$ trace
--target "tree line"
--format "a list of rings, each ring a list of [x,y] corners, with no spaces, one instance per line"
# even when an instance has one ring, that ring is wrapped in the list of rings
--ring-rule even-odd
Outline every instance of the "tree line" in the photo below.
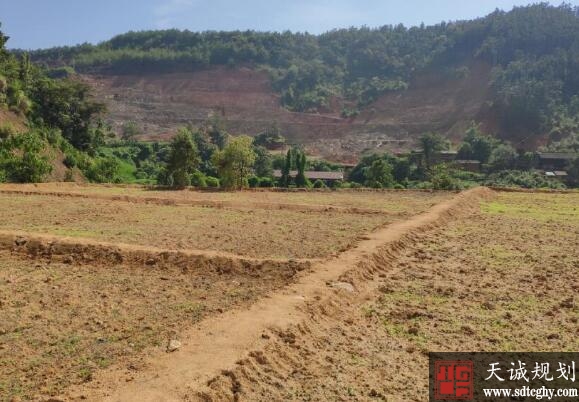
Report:
[[[27,182],[39,182],[52,171],[57,154],[61,152],[67,156],[64,162],[68,167],[77,169],[96,181],[100,180],[109,180],[111,176],[101,174],[111,162],[96,158],[96,150],[111,133],[99,118],[105,111],[104,105],[91,100],[89,94],[90,88],[77,80],[51,78],[44,69],[32,63],[28,54],[24,53],[17,56],[7,51],[5,46],[8,38],[0,31],[0,108],[14,115],[24,128],[15,126],[8,122],[0,123],[0,181]]]
[[[430,26],[407,27],[400,25],[372,29],[367,27],[334,30],[320,35],[303,33],[239,31],[229,32],[195,32],[174,30],[129,32],[97,45],[83,44],[78,46],[54,48],[32,52],[32,59],[50,66],[71,66],[80,71],[123,73],[185,71],[202,69],[217,65],[228,66],[251,65],[269,71],[274,88],[280,92],[283,106],[296,111],[318,111],[327,108],[332,97],[341,96],[352,103],[343,110],[344,117],[352,116],[385,92],[406,90],[416,74],[425,71],[436,71],[458,78],[468,76],[472,61],[480,61],[493,66],[489,104],[496,115],[503,130],[549,132],[576,115],[579,89],[579,20],[577,8],[564,4],[556,7],[541,3],[524,7],[516,7],[511,12],[496,11],[483,18],[468,21],[446,22]]]

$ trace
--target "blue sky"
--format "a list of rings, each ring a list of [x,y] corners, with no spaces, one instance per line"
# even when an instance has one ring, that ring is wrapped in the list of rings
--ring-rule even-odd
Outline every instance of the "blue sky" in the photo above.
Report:
[[[370,27],[401,23],[406,25],[431,24],[439,22],[483,16],[497,8],[508,10],[517,5],[525,5],[532,1],[500,0],[0,0],[0,14],[1,30],[11,38],[8,47],[30,49],[62,45],[71,45],[84,42],[98,43],[120,33],[133,30],[177,28],[195,31],[248,29],[281,31],[286,30],[320,33],[335,28],[366,25]],[[579,0],[569,2],[579,6]]]

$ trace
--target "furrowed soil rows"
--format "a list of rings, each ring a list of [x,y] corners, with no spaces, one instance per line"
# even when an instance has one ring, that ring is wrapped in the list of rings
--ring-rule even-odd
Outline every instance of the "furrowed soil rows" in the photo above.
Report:
[[[51,399],[72,384],[101,384],[96,373],[121,370],[123,381],[136,381],[139,372],[147,372],[159,355],[165,355],[169,340],[183,341],[183,348],[174,354],[182,354],[186,346],[185,336],[201,322],[236,310],[243,312],[260,299],[265,300],[321,266],[326,273],[333,271],[330,263],[360,242],[376,244],[366,232],[425,210],[441,199],[450,199],[454,194],[434,193],[362,193],[335,197],[338,203],[377,207],[385,210],[371,214],[308,209],[303,211],[242,208],[204,208],[187,205],[161,205],[98,198],[99,190],[107,188],[114,196],[135,192],[138,198],[149,191],[141,188],[96,187],[82,198],[35,193],[51,188],[47,186],[0,186],[13,193],[0,195],[3,216],[0,231],[0,400]],[[306,194],[300,205],[323,205],[331,196],[313,193],[315,201],[310,204]],[[276,203],[297,203],[298,196],[272,193]],[[200,193],[186,192],[158,192],[158,197],[196,197]],[[328,263],[302,257],[319,256],[331,257]],[[242,202],[249,201],[252,193],[240,193]],[[228,193],[210,194],[227,200]],[[280,317],[285,320],[286,312],[280,310]],[[223,363],[218,359],[213,362],[219,366]]]
[[[429,211],[410,220],[396,223],[371,235],[354,249],[344,253],[337,259],[315,265],[310,274],[303,274],[297,283],[255,304],[245,311],[226,313],[222,316],[203,321],[184,336],[183,350],[179,354],[167,355],[158,354],[149,360],[150,368],[132,376],[129,384],[125,380],[128,371],[120,367],[102,372],[96,380],[85,387],[70,390],[67,397],[74,399],[87,398],[91,400],[123,401],[128,400],[151,401],[175,401],[196,399],[209,400],[236,400],[244,395],[238,387],[236,363],[253,356],[264,364],[259,354],[269,345],[291,345],[300,349],[299,336],[311,323],[312,312],[319,308],[325,308],[336,293],[356,294],[373,275],[379,271],[377,264],[386,261],[403,252],[417,234],[441,224],[478,206],[479,198],[491,196],[487,189],[477,189],[461,195],[450,201],[438,205]],[[222,383],[219,376],[220,371],[232,381],[232,386],[223,389],[210,384]],[[293,360],[282,364],[291,371],[305,361]],[[255,382],[257,388],[263,380],[253,376],[248,382]],[[275,379],[278,388],[283,389],[284,378]],[[248,394],[246,400],[253,400],[257,394]],[[353,277],[361,279],[360,284],[354,281]],[[291,332],[296,324],[297,332]]]
[[[428,399],[428,351],[579,351],[579,307],[576,296],[579,286],[576,279],[579,260],[579,194],[536,194],[502,193],[459,219],[450,221],[447,226],[416,234],[397,259],[391,259],[391,254],[378,251],[366,271],[348,273],[340,279],[352,284],[356,293],[339,290],[324,304],[313,303],[305,310],[310,317],[302,323],[276,333],[265,346],[251,351],[231,368],[187,394],[187,400],[216,401],[290,401],[305,400],[312,401],[343,400],[363,401],[386,400],[423,401]]]
[[[218,251],[250,257],[263,258],[319,258],[351,248],[364,234],[377,228],[428,208],[433,201],[428,198],[429,193],[422,194],[412,203],[405,201],[412,196],[402,192],[394,213],[366,214],[346,213],[329,210],[323,212],[240,208],[207,208],[195,206],[158,205],[106,200],[95,198],[75,198],[33,194],[0,194],[0,206],[3,211],[3,219],[0,223],[0,231],[20,231],[72,238],[90,239],[103,242],[134,244],[174,250],[199,250]],[[396,194],[385,194],[385,203],[394,201]],[[438,194],[433,196],[435,200],[445,198]]]

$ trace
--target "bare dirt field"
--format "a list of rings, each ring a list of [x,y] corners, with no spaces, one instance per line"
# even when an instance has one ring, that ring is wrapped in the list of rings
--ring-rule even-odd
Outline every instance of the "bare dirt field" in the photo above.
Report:
[[[331,191],[307,192],[303,191],[293,192],[259,191],[229,192],[208,192],[187,190],[175,191],[166,191],[150,189],[138,186],[122,187],[118,186],[68,183],[43,183],[27,185],[12,185],[8,184],[0,185],[0,192],[20,192],[39,193],[66,196],[96,197],[105,199],[124,198],[139,203],[152,203],[157,202],[192,204],[214,206],[226,206],[265,209],[281,209],[306,210],[323,210],[333,208],[342,212],[365,213],[396,213],[406,217],[416,213],[422,212],[442,201],[449,199],[453,194],[449,192],[411,191]]]
[[[153,224],[156,220],[169,238],[171,226],[187,227],[197,221],[200,235],[215,227],[222,235],[239,230],[238,239],[263,231],[260,245],[248,254],[273,256],[276,228],[295,218],[293,230],[329,234],[323,242],[312,235],[312,246],[296,243],[279,254],[325,256],[357,238],[356,246],[299,273],[278,265],[262,270],[224,270],[192,265],[133,266],[124,264],[64,263],[0,251],[0,400],[37,399],[108,401],[323,401],[426,400],[428,382],[427,351],[578,351],[579,308],[574,294],[579,290],[576,275],[579,264],[579,194],[495,193],[481,188],[462,194],[382,193],[388,205],[400,194],[403,213],[416,215],[404,220],[403,215],[232,208],[207,208],[41,195],[1,194],[0,203],[7,213],[0,230],[13,229],[58,234],[76,237],[72,230],[92,230],[91,237],[113,241],[154,242],[166,246]],[[186,242],[195,230],[177,228],[174,235]],[[183,344],[175,353],[165,352],[172,338]],[[307,194],[292,194],[294,203],[307,203]],[[265,193],[287,203],[286,193]],[[194,211],[185,219],[171,218],[182,211]],[[117,232],[138,227],[140,236]],[[225,241],[207,245],[222,250]],[[374,202],[379,193],[364,193]],[[275,223],[263,224],[264,216]]]
[[[178,267],[161,269],[121,266],[82,265],[55,263],[13,257],[8,252],[0,252],[0,400],[5,401],[15,398],[29,399],[35,396],[48,396],[58,394],[68,385],[89,381],[94,371],[108,367],[114,362],[132,370],[143,369],[142,354],[148,348],[165,349],[168,343],[184,328],[190,327],[208,315],[218,315],[225,310],[249,305],[259,297],[288,283],[292,279],[282,273],[266,275],[219,274],[201,270],[184,270]]]
[[[428,399],[428,351],[579,351],[579,315],[577,271],[579,267],[579,195],[508,193],[483,203],[479,209],[435,230],[419,234],[394,262],[378,262],[371,282],[355,274],[349,277],[361,293],[339,292],[323,308],[311,307],[312,320],[288,330],[261,351],[239,362],[236,368],[208,382],[207,389],[196,396],[201,400],[235,400],[268,401],[272,400],[345,401],[423,401]]]
[[[14,245],[0,250],[0,400],[24,400],[56,396],[72,385],[91,383],[94,375],[112,366],[121,367],[129,373],[148,370],[147,356],[165,352],[168,342],[208,317],[215,317],[231,310],[243,310],[259,299],[294,282],[299,271],[292,263],[292,258],[327,257],[352,247],[375,229],[428,209],[439,201],[452,198],[453,194],[439,193],[354,193],[330,197],[324,193],[301,194],[285,193],[240,193],[154,192],[157,199],[172,200],[197,198],[219,201],[236,200],[236,206],[198,206],[121,200],[107,196],[151,197],[146,189],[96,186],[80,186],[74,190],[84,197],[70,196],[73,185],[46,184],[35,186],[4,185],[0,187],[1,232],[46,236],[49,253],[44,255],[15,253],[23,244],[33,240],[15,237]],[[57,249],[49,245],[65,241],[74,244],[75,239],[82,245],[84,241],[101,241],[113,244],[127,243],[140,247],[207,251],[208,258],[226,252],[253,257],[278,258],[279,263],[267,265],[242,265],[233,270],[226,268],[228,257],[208,266],[188,263],[136,266],[120,260],[116,263],[72,255],[59,259],[52,255]],[[296,210],[272,207],[272,203],[283,205],[316,205],[325,208]],[[330,206],[374,208],[374,212],[332,210]],[[263,208],[253,208],[243,205],[256,200],[264,204]],[[224,264],[223,270],[214,265]]]
[[[296,205],[308,199],[308,194],[279,193],[203,193],[189,191],[173,192],[154,192],[164,199],[184,198],[226,200],[236,198],[235,207],[212,208],[184,205],[163,205],[96,198],[83,198],[49,195],[2,193],[3,185],[0,189],[0,207],[3,211],[0,230],[40,233],[69,237],[88,238],[106,242],[134,244],[171,249],[221,251],[249,257],[300,258],[319,258],[350,248],[366,233],[384,225],[426,210],[438,201],[452,197],[447,193],[362,193],[310,194],[315,201],[331,201],[344,204],[381,207],[379,211],[371,214],[321,208],[316,210],[283,208],[285,204]],[[268,199],[284,202],[280,208],[252,208],[246,205],[256,199]],[[81,187],[91,196],[102,189],[102,195],[109,191],[116,195],[123,189],[104,187]],[[141,195],[149,191],[139,188],[124,189],[126,195]]]

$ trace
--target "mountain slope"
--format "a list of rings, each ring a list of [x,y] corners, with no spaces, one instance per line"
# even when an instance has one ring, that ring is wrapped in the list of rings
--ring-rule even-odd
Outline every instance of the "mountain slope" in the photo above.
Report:
[[[576,120],[579,130],[579,80],[574,72],[579,70],[579,11],[568,5],[554,7],[542,3],[505,12],[497,11],[480,19],[409,28],[398,26],[336,30],[318,36],[298,33],[242,32],[210,32],[198,33],[179,30],[130,32],[100,44],[42,50],[32,53],[32,59],[52,67],[73,66],[89,80],[113,110],[113,121],[137,120],[150,137],[167,136],[177,125],[203,120],[211,113],[221,114],[233,133],[254,133],[277,121],[291,141],[304,143],[321,154],[345,158],[377,145],[391,149],[409,148],[421,132],[437,130],[457,140],[465,123],[473,119],[483,124],[489,132],[511,141],[524,150],[548,142],[550,133],[559,121]]]
[[[279,95],[272,89],[266,73],[246,68],[217,68],[197,72],[135,75],[109,75],[101,76],[85,75],[84,79],[93,86],[97,97],[108,104],[110,122],[120,130],[123,122],[134,120],[141,126],[145,139],[167,139],[181,126],[188,124],[199,125],[213,113],[218,114],[232,133],[257,133],[276,123],[291,143],[304,144],[311,152],[337,160],[350,161],[363,152],[371,150],[401,151],[411,149],[419,135],[426,131],[438,131],[458,140],[471,120],[477,119],[483,109],[490,67],[478,64],[472,68],[473,72],[468,78],[459,80],[442,80],[435,76],[425,77],[407,90],[384,95],[354,118],[340,118],[339,107],[317,114],[288,111],[280,105]],[[335,102],[338,106],[344,102],[336,98]]]

